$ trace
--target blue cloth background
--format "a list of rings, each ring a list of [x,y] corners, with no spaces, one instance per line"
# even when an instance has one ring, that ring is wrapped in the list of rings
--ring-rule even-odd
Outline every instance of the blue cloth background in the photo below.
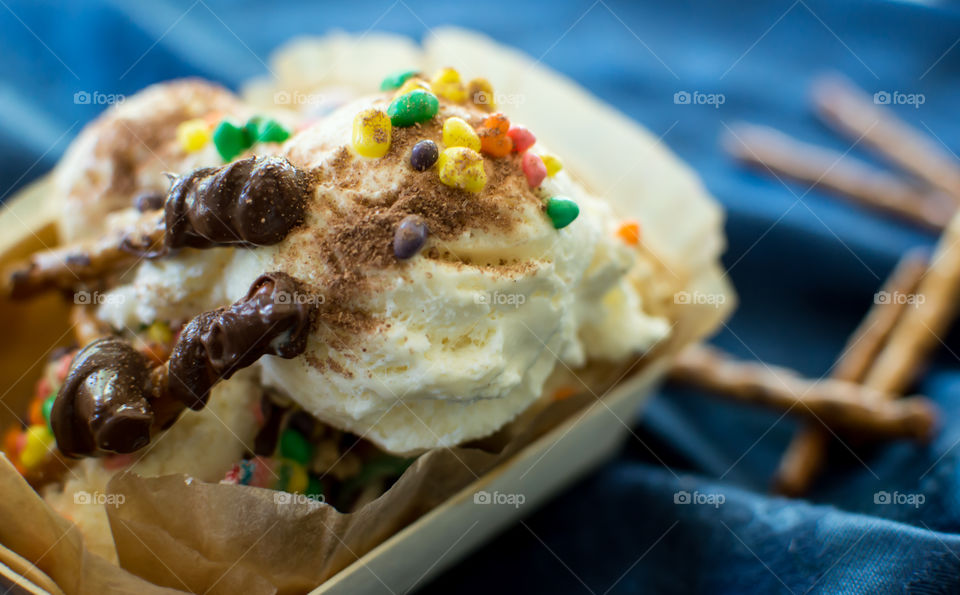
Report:
[[[816,378],[826,372],[900,253],[915,245],[931,245],[935,237],[797,186],[755,175],[732,164],[717,147],[725,124],[745,120],[775,125],[801,138],[845,151],[849,144],[819,125],[809,110],[808,87],[815,74],[839,69],[867,89],[926,94],[922,108],[898,107],[901,116],[960,151],[956,101],[960,94],[960,16],[952,9],[898,3],[806,0],[767,2],[700,0],[631,3],[608,0],[531,5],[497,0],[430,7],[412,1],[358,3],[199,1],[195,2],[50,2],[0,1],[0,190],[4,196],[51,168],[69,141],[102,108],[72,103],[78,89],[129,94],[152,82],[187,75],[200,75],[237,87],[243,79],[266,72],[261,60],[288,37],[339,28],[358,33],[374,26],[422,39],[428,28],[448,22],[482,30],[543,60],[651,129],[695,168],[729,212],[727,265],[743,302],[716,342],[738,355],[789,366]],[[927,448],[898,443],[859,454],[863,462],[840,451],[807,502],[770,497],[767,483],[796,424],[775,414],[723,404],[692,391],[664,389],[636,421],[635,434],[616,459],[425,587],[427,593],[486,593],[506,590],[525,593],[744,592],[957,592],[960,578],[960,484],[956,473],[960,438],[960,370],[956,335],[950,336],[916,389],[937,399],[947,418],[942,434]],[[673,104],[674,92],[724,93],[726,102],[718,108]],[[725,496],[721,506],[674,504],[678,490]],[[923,494],[923,505],[875,504],[874,493]]]

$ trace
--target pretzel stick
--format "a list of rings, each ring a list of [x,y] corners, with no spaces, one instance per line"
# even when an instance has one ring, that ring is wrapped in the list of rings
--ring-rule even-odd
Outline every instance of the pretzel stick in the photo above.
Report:
[[[912,128],[894,115],[891,110],[878,104],[865,93],[846,80],[838,77],[827,77],[814,85],[813,99],[819,115],[827,124],[854,138],[863,140],[895,164],[918,177],[934,187],[941,189],[960,203],[960,170],[955,159],[928,138]]]
[[[89,243],[75,244],[36,253],[26,261],[8,270],[4,276],[0,296],[18,299],[26,298],[51,289],[70,289],[82,283],[100,279],[106,275],[135,263],[138,257],[135,253],[122,249],[125,241],[147,248],[158,247],[162,241],[164,232],[162,210],[145,213],[131,228]]]
[[[841,356],[834,367],[831,378],[857,383],[864,378],[894,327],[908,305],[905,300],[876,301],[847,342]],[[819,424],[807,424],[800,429],[794,437],[781,460],[774,478],[774,488],[777,492],[791,496],[799,496],[807,491],[824,461],[831,435]],[[926,269],[925,252],[914,250],[903,256],[880,290],[892,296],[914,294]]]
[[[293,228],[304,222],[306,202],[312,191],[313,175],[297,168],[282,157],[248,157],[219,167],[200,168],[176,178],[167,194],[163,209],[144,214],[133,227],[92,243],[61,248],[36,254],[24,264],[8,272],[0,289],[0,297],[24,298],[49,289],[71,289],[80,283],[97,279],[135,262],[138,257],[155,257],[180,248],[210,248],[224,246],[264,246],[279,243]]]
[[[933,229],[942,229],[949,221],[955,209],[950,199],[939,193],[925,192],[895,176],[837,152],[798,141],[772,128],[752,125],[738,125],[724,140],[723,146],[732,156],[746,164],[803,182],[810,183],[851,199],[855,203],[899,216]]]
[[[936,407],[926,397],[914,397],[898,401],[891,400],[878,392],[851,382],[833,379],[822,381],[810,381],[785,368],[735,360],[721,351],[702,345],[695,345],[685,350],[678,358],[671,371],[671,377],[744,403],[761,405],[819,420],[839,430],[877,438],[910,438],[924,440],[930,437],[936,424]]]
[[[940,336],[945,333],[955,317],[960,296],[960,214],[950,222],[940,239],[929,266],[917,289],[917,306],[909,308],[897,322],[886,343],[864,380],[863,384],[877,390],[894,394],[903,392],[915,379],[922,365],[935,346],[942,342]]]

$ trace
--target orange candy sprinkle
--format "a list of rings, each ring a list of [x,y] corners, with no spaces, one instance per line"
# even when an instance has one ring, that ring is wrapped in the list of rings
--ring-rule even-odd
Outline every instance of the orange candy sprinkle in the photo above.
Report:
[[[509,119],[502,113],[498,112],[487,117],[482,124],[482,128],[493,130],[496,136],[506,135],[509,129],[510,125]]]
[[[503,157],[509,155],[513,148],[513,142],[507,135],[510,125],[508,118],[503,113],[496,113],[487,117],[477,131],[480,137],[481,143],[481,152],[494,157]]]
[[[30,403],[28,411],[28,422],[32,425],[46,425],[46,420],[43,416],[42,410],[44,398],[35,398]]]
[[[21,430],[19,427],[15,426],[10,428],[5,432],[2,443],[2,450],[11,459],[16,458],[22,445],[22,441],[20,440]]]
[[[640,224],[636,221],[630,220],[622,223],[617,230],[616,235],[627,244],[634,246],[640,243]]]
[[[572,386],[565,386],[556,390],[553,395],[553,401],[561,401],[569,398],[579,393],[578,389]]]

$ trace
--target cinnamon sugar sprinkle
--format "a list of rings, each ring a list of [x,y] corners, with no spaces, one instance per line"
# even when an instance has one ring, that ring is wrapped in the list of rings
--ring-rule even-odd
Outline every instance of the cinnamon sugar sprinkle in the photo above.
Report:
[[[316,260],[325,273],[315,289],[324,296],[317,318],[318,330],[326,331],[324,339],[330,348],[349,356],[351,339],[389,323],[374,318],[360,308],[362,295],[376,290],[367,273],[396,267],[398,275],[417,258],[442,259],[454,265],[489,268],[497,274],[515,274],[529,269],[532,263],[511,263],[501,260],[497,263],[477,264],[465,262],[441,248],[443,242],[453,240],[473,230],[508,233],[521,219],[521,211],[531,204],[542,207],[542,200],[528,185],[522,171],[518,154],[496,159],[483,155],[488,182],[481,192],[474,194],[444,185],[433,168],[419,173],[409,165],[411,148],[420,140],[431,139],[440,144],[442,121],[452,114],[442,105],[439,115],[426,123],[392,130],[392,142],[388,154],[377,160],[356,158],[345,145],[337,149],[332,159],[319,168],[320,187],[315,205],[311,208],[328,223],[307,245],[292,250],[309,250],[309,254],[290,255]],[[427,224],[430,233],[427,248],[411,261],[397,261],[392,246],[396,226],[408,215],[419,215]],[[393,190],[386,189],[376,196],[355,195],[344,207],[323,195],[358,189],[366,176],[380,170],[390,170],[390,177],[398,173]],[[312,358],[307,362],[315,368],[336,370],[343,367],[329,359]],[[486,113],[469,119],[477,127]],[[437,239],[441,246],[431,245]]]

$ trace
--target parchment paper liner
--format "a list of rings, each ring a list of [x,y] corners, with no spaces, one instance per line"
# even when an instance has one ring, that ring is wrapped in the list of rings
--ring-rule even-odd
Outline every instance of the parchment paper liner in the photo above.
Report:
[[[619,182],[632,191],[602,194],[623,211],[637,215],[668,279],[660,292],[684,291],[726,296],[719,306],[659,304],[677,324],[668,340],[639,361],[619,365],[595,364],[574,373],[561,370],[550,381],[555,385],[584,383],[585,394],[533,408],[495,436],[469,447],[431,451],[421,456],[389,491],[353,514],[341,514],[325,504],[313,502],[277,502],[273,491],[243,486],[204,484],[179,475],[145,479],[132,474],[117,475],[108,486],[108,493],[124,496],[124,504],[107,508],[123,571],[84,549],[80,532],[39,498],[4,457],[0,463],[0,540],[10,550],[0,550],[0,562],[30,560],[66,593],[170,592],[158,586],[209,593],[294,593],[312,589],[500,463],[509,463],[509,458],[619,382],[648,372],[648,362],[669,356],[713,330],[733,307],[733,296],[716,262],[722,245],[721,213],[693,175],[639,126],[603,105],[567,80],[532,63],[529,58],[471,33],[444,29],[433,34],[421,51],[403,38],[374,35],[362,41],[341,36],[301,44],[280,55],[273,66],[281,81],[272,89],[313,89],[336,85],[372,89],[368,65],[377,63],[384,71],[420,62],[426,69],[455,62],[467,75],[481,74],[529,99],[505,109],[537,131],[591,189],[612,175],[610,167],[623,167]],[[561,124],[572,115],[592,122],[594,137],[587,142]],[[611,146],[637,165],[609,162]],[[325,73],[312,72],[317,55],[327,60]],[[654,196],[658,200],[634,201],[632,192]],[[607,150],[594,150],[601,141]]]

